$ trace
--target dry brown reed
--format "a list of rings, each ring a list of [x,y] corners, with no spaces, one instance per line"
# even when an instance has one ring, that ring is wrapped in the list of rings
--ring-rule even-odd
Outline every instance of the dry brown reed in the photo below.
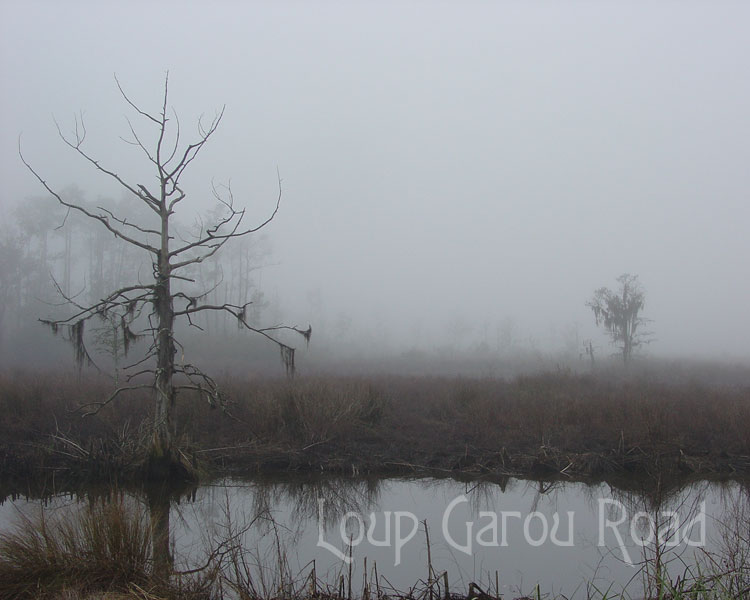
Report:
[[[178,436],[185,458],[209,469],[280,470],[324,470],[351,473],[383,473],[408,470],[513,475],[524,474],[586,477],[637,474],[656,468],[694,475],[741,475],[750,473],[750,388],[594,377],[556,373],[520,377],[515,380],[419,377],[312,377],[295,379],[226,380],[221,383],[230,400],[223,411],[189,395],[178,398],[176,419]],[[0,479],[10,480],[35,470],[84,475],[90,479],[127,476],[146,452],[151,418],[148,392],[134,395],[104,408],[98,414],[82,418],[76,407],[106,396],[106,380],[82,380],[42,375],[0,374]]]

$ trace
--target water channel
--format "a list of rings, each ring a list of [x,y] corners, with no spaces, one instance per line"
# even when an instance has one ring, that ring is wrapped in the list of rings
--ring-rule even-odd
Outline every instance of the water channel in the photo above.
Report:
[[[619,488],[605,483],[545,482],[510,479],[492,482],[462,481],[446,478],[341,479],[288,477],[273,479],[226,478],[166,498],[168,519],[160,521],[177,568],[185,569],[200,565],[209,551],[231,534],[239,534],[255,577],[270,582],[283,571],[287,577],[303,580],[314,567],[317,578],[334,586],[351,571],[355,589],[377,574],[380,586],[405,591],[430,577],[447,575],[451,591],[465,592],[472,581],[491,593],[511,597],[534,593],[536,585],[545,594],[585,597],[594,589],[628,593],[632,597],[643,597],[645,561],[658,554],[674,578],[712,553],[720,551],[734,522],[750,514],[748,486],[735,482],[693,482],[671,487],[649,482]],[[70,510],[95,499],[100,491],[53,494],[42,500],[24,496],[8,499],[0,505],[0,530],[8,530],[22,513],[31,517],[43,509],[51,513]],[[131,502],[139,502],[155,513],[159,495],[125,492]]]

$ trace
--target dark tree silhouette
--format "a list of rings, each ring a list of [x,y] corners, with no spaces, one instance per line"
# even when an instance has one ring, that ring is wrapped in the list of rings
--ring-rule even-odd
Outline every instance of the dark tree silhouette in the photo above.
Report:
[[[620,285],[619,290],[613,291],[605,287],[596,290],[593,297],[587,304],[593,311],[597,325],[602,325],[607,330],[613,343],[620,347],[624,364],[628,364],[632,357],[633,351],[641,345],[649,342],[648,333],[642,331],[641,326],[649,320],[640,317],[645,301],[645,294],[636,275],[624,274],[617,278]]]
[[[141,150],[156,177],[154,186],[129,181],[84,150],[86,131],[82,116],[75,119],[74,133],[68,137],[55,122],[61,140],[94,169],[115,181],[127,191],[133,201],[146,206],[152,223],[140,223],[102,207],[93,208],[66,198],[45,181],[23,156],[19,138],[19,153],[24,164],[42,185],[69,212],[77,212],[103,227],[117,238],[148,254],[153,268],[153,282],[138,282],[113,290],[91,304],[82,304],[56,284],[58,291],[74,309],[71,316],[57,320],[40,320],[56,332],[63,331],[74,345],[78,365],[91,360],[83,340],[86,321],[96,318],[117,323],[125,351],[136,340],[142,337],[152,340],[145,355],[124,369],[125,385],[118,386],[109,397],[89,406],[94,413],[126,391],[153,387],[154,405],[153,441],[147,465],[151,476],[161,477],[173,471],[180,463],[174,443],[173,409],[178,391],[195,390],[213,405],[222,404],[224,399],[215,381],[196,366],[175,361],[179,343],[175,338],[175,325],[181,318],[196,328],[193,317],[207,311],[228,313],[235,318],[239,326],[264,337],[277,346],[288,375],[294,374],[294,349],[276,335],[283,330],[293,330],[309,341],[311,331],[283,325],[256,327],[246,317],[249,303],[205,304],[206,291],[188,292],[189,283],[195,283],[190,268],[213,256],[231,240],[254,234],[268,225],[278,213],[281,199],[281,178],[275,206],[266,219],[252,226],[245,225],[245,210],[236,208],[230,186],[212,186],[213,195],[222,208],[214,222],[201,225],[192,237],[185,239],[174,227],[176,213],[187,195],[180,183],[182,176],[220,125],[224,112],[223,107],[206,126],[199,118],[197,140],[182,144],[179,118],[173,109],[168,115],[168,77],[166,73],[161,112],[148,112],[132,101],[115,78],[119,90],[124,100],[155,134],[153,147],[148,146],[128,118],[131,139],[125,141]]]

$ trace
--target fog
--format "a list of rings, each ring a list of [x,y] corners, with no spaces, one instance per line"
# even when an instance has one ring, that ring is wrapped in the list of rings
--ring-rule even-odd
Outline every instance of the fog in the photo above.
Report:
[[[147,185],[155,180],[145,157],[118,137],[128,135],[127,115],[141,132],[148,130],[121,98],[113,74],[138,106],[158,112],[168,69],[170,102],[179,115],[185,141],[197,134],[196,122],[227,106],[221,127],[184,177],[189,200],[178,217],[186,224],[212,207],[211,182],[231,182],[235,198],[258,223],[272,212],[278,191],[277,168],[283,181],[281,212],[264,231],[269,253],[259,255],[252,282],[268,304],[264,318],[314,328],[309,358],[323,363],[333,348],[396,357],[407,351],[501,349],[552,355],[566,351],[577,358],[582,341],[593,338],[602,356],[614,351],[585,304],[600,286],[614,287],[620,273],[638,274],[646,293],[645,311],[655,338],[644,350],[645,355],[746,361],[750,356],[750,284],[748,278],[750,203],[750,39],[747,35],[750,5],[743,2],[496,2],[443,3],[253,2],[180,3],[6,2],[0,7],[0,161],[2,232],[14,229],[17,212],[47,195],[17,157],[20,134],[24,155],[56,190],[74,184],[90,199],[121,197],[121,192],[60,141],[52,115],[68,133],[76,114],[85,114],[88,151],[124,177]],[[52,337],[40,328],[37,344]]]

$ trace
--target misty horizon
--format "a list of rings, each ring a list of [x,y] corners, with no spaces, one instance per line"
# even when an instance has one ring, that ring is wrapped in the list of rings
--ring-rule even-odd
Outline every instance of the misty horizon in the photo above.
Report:
[[[82,2],[63,6],[8,2],[2,9],[2,117],[0,235],[17,228],[17,213],[47,195],[18,158],[19,133],[25,157],[56,190],[78,185],[87,200],[120,199],[122,194],[60,141],[51,113],[66,134],[83,111],[91,154],[136,183],[154,181],[149,162],[119,138],[130,133],[124,114],[140,125],[118,92],[113,73],[138,105],[158,111],[168,69],[171,100],[188,142],[202,113],[208,120],[226,104],[223,123],[185,177],[186,203],[177,216],[187,227],[212,207],[211,182],[231,183],[237,204],[248,208],[249,219],[260,223],[274,208],[281,174],[283,194],[279,214],[263,233],[267,244],[253,273],[253,285],[267,304],[262,317],[313,328],[311,356],[317,341],[381,355],[411,350],[506,351],[580,354],[583,340],[593,339],[601,358],[616,352],[586,304],[598,287],[613,287],[622,272],[638,275],[647,295],[644,312],[655,340],[642,350],[645,355],[746,361],[750,356],[750,286],[744,277],[750,252],[748,187],[750,42],[744,32],[750,7],[741,3],[632,5],[609,3],[390,4],[376,5],[272,3],[150,6],[108,7]],[[76,271],[78,287],[85,282],[82,263]]]

